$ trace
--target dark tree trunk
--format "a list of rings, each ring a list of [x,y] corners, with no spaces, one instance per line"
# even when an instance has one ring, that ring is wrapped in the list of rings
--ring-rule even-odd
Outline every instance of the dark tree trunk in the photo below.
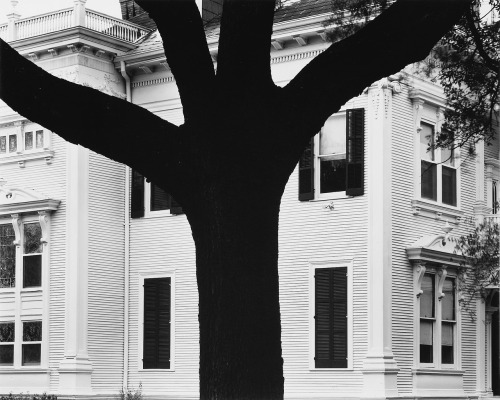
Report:
[[[283,399],[283,364],[281,352],[281,337],[278,274],[278,217],[281,194],[275,190],[267,193],[247,187],[207,190],[201,201],[204,215],[191,223],[196,248],[197,274],[199,295],[200,351],[200,399]]]

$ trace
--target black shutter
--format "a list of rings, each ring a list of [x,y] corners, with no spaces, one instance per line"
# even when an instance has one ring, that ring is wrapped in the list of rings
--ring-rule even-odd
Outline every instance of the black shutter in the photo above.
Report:
[[[154,279],[144,279],[144,300],[143,365],[143,369],[170,369],[170,304],[171,292],[170,288],[171,278],[156,278]]]
[[[364,109],[351,109],[346,111],[346,161],[347,165],[346,174],[346,195],[351,196],[359,196],[364,194]]]
[[[132,169],[132,181],[131,204],[131,218],[139,218],[144,216],[144,179],[143,175],[136,171]]]
[[[318,268],[315,272],[315,368],[347,368],[347,267],[337,267],[335,268]]]
[[[299,201],[306,201],[314,199],[314,137],[312,137],[309,142],[302,155],[299,161]]]
[[[174,215],[184,214],[181,206],[171,195],[170,197],[170,213]]]

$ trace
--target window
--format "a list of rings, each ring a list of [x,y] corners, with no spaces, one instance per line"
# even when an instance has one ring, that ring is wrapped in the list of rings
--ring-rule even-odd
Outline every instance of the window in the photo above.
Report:
[[[34,287],[41,287],[42,267],[42,251],[43,247],[41,241],[42,235],[40,223],[24,223],[23,270],[23,288]]]
[[[17,259],[16,251],[16,237],[14,228],[12,223],[8,223],[0,224],[0,288],[11,288],[15,287],[16,281],[16,265],[22,264],[22,276],[23,288],[42,287],[42,255],[43,251],[42,238],[42,230],[39,222],[25,222],[23,226],[21,238],[17,242],[21,244],[22,252],[21,259]]]
[[[41,357],[42,329],[42,321],[30,321],[28,322],[23,322],[22,353],[22,365],[27,366],[40,365]]]
[[[328,118],[318,135],[312,138],[299,161],[299,200],[304,201],[331,197],[333,192],[353,196],[363,195],[364,186],[364,109],[351,109],[343,113],[334,114]]]
[[[40,130],[32,130],[24,132],[24,134],[18,133],[9,133],[0,135],[0,156],[5,155],[13,155],[25,152],[26,151],[42,151],[46,147],[45,144],[48,141],[45,137],[44,130],[38,129]],[[23,139],[21,143],[21,138]]]
[[[12,366],[14,361],[14,349],[15,333],[15,329],[14,322],[7,322],[5,323],[0,323],[0,366]]]
[[[453,206],[457,206],[457,170],[454,150],[448,149],[434,149],[435,139],[435,132],[433,126],[422,121],[420,133],[420,152],[421,166],[420,170],[421,176],[421,198],[426,199]]]
[[[314,368],[348,368],[348,338],[349,334],[348,317],[348,286],[347,267],[335,266],[337,267],[319,267],[314,269]]]
[[[26,132],[24,134],[24,150],[27,151],[37,149],[43,149],[44,145],[44,134],[43,130],[38,130],[34,131]]]
[[[429,367],[453,367],[456,362],[455,357],[456,351],[455,347],[456,339],[456,312],[455,279],[447,277],[445,279],[435,274],[429,274],[425,273],[423,277],[421,285],[420,306],[420,326],[419,330],[420,334],[419,357],[420,364]]]
[[[171,369],[171,277],[163,277],[161,278],[150,278],[144,279],[143,290],[143,338],[142,365],[143,369]]]
[[[1,224],[0,227],[0,288],[9,288],[15,286],[16,260],[16,247],[14,243],[15,239],[15,233],[12,224]]]
[[[131,218],[137,218],[155,215],[173,215],[182,214],[182,209],[179,203],[177,203],[173,197],[156,185],[146,180],[143,175],[132,169],[132,184],[131,207]]]
[[[491,197],[492,205],[492,214],[497,214],[499,210],[499,204],[497,194],[497,182],[498,181],[494,180],[492,182],[492,194],[491,192],[492,198]]]

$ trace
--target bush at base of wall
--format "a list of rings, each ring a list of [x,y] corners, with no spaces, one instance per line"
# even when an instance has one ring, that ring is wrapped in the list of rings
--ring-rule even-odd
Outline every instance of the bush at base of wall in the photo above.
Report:
[[[31,394],[13,394],[11,393],[7,396],[0,396],[0,400],[57,400],[57,396],[53,395],[41,394],[43,395]]]

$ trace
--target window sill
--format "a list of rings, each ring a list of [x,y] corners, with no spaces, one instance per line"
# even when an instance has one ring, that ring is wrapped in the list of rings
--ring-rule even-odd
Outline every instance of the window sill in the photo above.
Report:
[[[48,165],[52,163],[52,160],[54,156],[54,151],[50,150],[43,150],[41,151],[20,153],[15,155],[6,155],[0,157],[0,165],[15,163],[19,163],[18,164],[20,168],[25,168],[25,162],[28,161],[40,159],[44,159]]]
[[[158,373],[171,372],[175,372],[175,369],[138,369],[138,372],[141,373]]]
[[[413,215],[425,217],[440,221],[445,221],[450,223],[459,224],[461,219],[464,214],[458,207],[448,206],[440,204],[435,203],[430,201],[416,199],[411,201]]]
[[[0,373],[4,374],[8,373],[9,374],[17,374],[34,373],[45,374],[51,372],[47,368],[39,366],[36,367],[32,366],[22,366],[18,367],[8,366],[0,366]]]
[[[454,367],[446,368],[439,368],[423,367],[425,368],[420,368],[412,369],[413,376],[414,375],[456,375],[461,376],[466,372],[463,370],[455,369],[451,369]]]
[[[0,288],[0,293],[15,293],[15,287],[9,287],[7,288]]]
[[[21,293],[25,293],[42,292],[42,287],[34,287],[32,288],[23,288],[21,289]]]
[[[354,371],[354,368],[350,367],[346,368],[309,368],[309,371],[314,373],[323,371],[328,372],[336,372],[343,371],[350,372]]]

